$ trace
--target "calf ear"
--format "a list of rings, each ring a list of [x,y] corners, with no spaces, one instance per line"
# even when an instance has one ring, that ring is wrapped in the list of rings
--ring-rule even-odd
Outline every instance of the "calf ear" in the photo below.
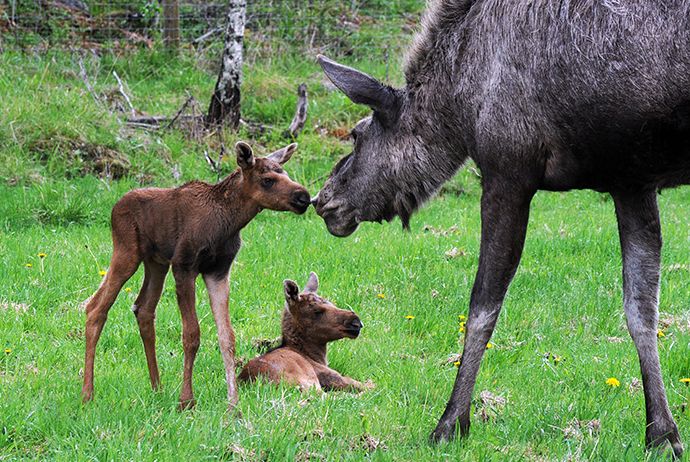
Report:
[[[255,161],[252,148],[246,143],[242,141],[236,142],[235,148],[237,156],[237,163],[240,168],[244,170],[250,168],[254,165]]]
[[[381,83],[369,75],[331,60],[322,55],[318,55],[317,59],[324,72],[334,85],[338,88],[355,103],[366,105],[373,109],[376,116],[385,124],[390,124],[397,120],[400,106],[399,97],[395,89]]]
[[[293,303],[298,301],[299,295],[299,287],[294,281],[290,280],[284,280],[284,291],[286,299],[288,304]]]
[[[305,291],[314,293],[317,292],[319,281],[317,274],[313,272],[311,272],[306,285],[305,287]]]
[[[289,145],[270,154],[267,158],[276,162],[282,165],[288,161],[296,150],[298,146],[296,142]]]

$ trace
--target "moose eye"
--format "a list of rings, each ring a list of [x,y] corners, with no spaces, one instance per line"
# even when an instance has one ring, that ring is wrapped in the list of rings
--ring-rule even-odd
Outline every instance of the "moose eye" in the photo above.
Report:
[[[268,189],[272,187],[275,183],[275,180],[270,178],[265,178],[261,180],[261,186],[266,189]]]

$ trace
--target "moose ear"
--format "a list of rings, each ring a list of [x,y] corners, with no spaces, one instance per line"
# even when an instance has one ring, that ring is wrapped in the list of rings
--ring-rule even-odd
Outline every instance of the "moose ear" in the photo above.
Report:
[[[286,300],[288,304],[293,303],[297,301],[299,297],[299,288],[295,282],[291,280],[284,280],[284,289]]]
[[[246,143],[242,141],[236,142],[235,148],[237,156],[237,163],[240,168],[244,170],[250,168],[254,165],[255,161],[252,148]]]
[[[332,83],[344,93],[354,103],[366,105],[373,109],[376,116],[385,124],[394,122],[398,118],[400,106],[399,97],[395,89],[381,83],[369,75],[331,60],[322,55],[318,55],[317,59],[323,70]]]
[[[317,274],[313,272],[311,272],[306,285],[305,287],[305,291],[314,293],[317,292],[319,281]]]
[[[279,163],[280,165],[284,164],[291,158],[293,154],[296,150],[298,146],[296,142],[289,145],[274,152],[266,157],[269,159]]]

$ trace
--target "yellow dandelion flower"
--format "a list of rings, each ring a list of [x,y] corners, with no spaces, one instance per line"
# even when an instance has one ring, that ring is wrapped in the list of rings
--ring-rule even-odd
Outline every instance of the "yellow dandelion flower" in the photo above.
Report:
[[[378,293],[376,297],[380,299],[385,299],[385,294],[383,293]]]
[[[456,367],[460,367],[461,363],[461,361],[456,361],[452,364]]]
[[[108,273],[104,270],[99,270],[99,274],[100,276],[104,276]]]
[[[46,253],[40,252],[42,253],[38,253],[37,256],[40,258],[44,258],[48,255]]]
[[[490,342],[488,342],[486,346],[486,349],[490,349],[494,348],[494,344],[493,344]]]
[[[660,338],[665,337],[665,333],[660,329],[658,329],[657,333],[657,337]]]
[[[620,386],[620,382],[617,378],[613,377],[610,377],[604,382],[611,387],[618,387]]]
[[[123,290],[127,293],[131,293],[132,291],[133,290],[129,287],[128,287]]]
[[[553,355],[552,360],[553,358],[554,363],[556,363],[556,364],[562,361],[562,357],[557,355]]]
[[[460,333],[464,333],[466,329],[465,328],[464,324],[461,324],[459,327],[459,331]]]
[[[32,268],[33,265],[30,263],[26,263],[25,266],[27,268]]]
[[[4,350],[5,354],[10,354],[12,351],[12,349],[10,348],[5,348]]]
[[[407,320],[411,320],[415,319],[415,316],[411,315],[406,315],[405,318]]]
[[[462,321],[466,321],[466,316],[461,314],[461,315],[458,316],[459,321],[464,322]]]
[[[680,381],[681,383],[690,384],[690,378],[681,378]]]

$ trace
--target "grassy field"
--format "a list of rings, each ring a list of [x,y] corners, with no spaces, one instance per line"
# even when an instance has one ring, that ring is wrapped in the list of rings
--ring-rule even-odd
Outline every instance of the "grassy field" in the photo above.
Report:
[[[435,447],[426,439],[444,408],[456,370],[453,359],[463,349],[458,317],[466,314],[478,257],[480,187],[473,171],[465,169],[412,222],[411,233],[402,232],[399,223],[365,225],[347,240],[331,237],[313,210],[302,216],[264,212],[243,231],[244,245],[232,269],[230,302],[239,358],[245,361],[257,354],[254,341],[279,336],[283,278],[293,278],[302,286],[311,270],[320,274],[322,294],[340,306],[355,309],[365,326],[359,339],[338,341],[330,348],[330,366],[358,380],[373,380],[377,389],[359,395],[336,393],[319,396],[299,393],[296,389],[258,384],[240,387],[241,420],[226,414],[223,368],[205,290],[199,282],[197,300],[203,342],[195,366],[196,410],[181,413],[176,410],[182,371],[180,321],[170,277],[157,310],[157,339],[163,391],[151,392],[136,321],[130,310],[143,276],[141,269],[125,287],[112,310],[97,350],[95,401],[83,407],[80,401],[84,314],[80,305],[97,287],[110,258],[109,211],[128,189],[149,185],[172,186],[194,178],[215,181],[201,153],[218,147],[214,139],[192,141],[179,131],[148,133],[126,129],[106,105],[97,105],[83,87],[74,57],[64,54],[37,57],[7,53],[0,60],[0,176],[0,348],[0,459],[105,460],[468,460],[654,460],[644,452],[644,406],[636,354],[625,328],[621,297],[620,255],[612,202],[605,196],[589,192],[541,193],[535,199],[523,261],[512,286],[477,381],[471,438]],[[288,172],[315,193],[335,160],[348,150],[348,141],[337,137],[366,111],[326,88],[314,62],[285,57],[268,62],[256,62],[246,68],[245,117],[284,129],[292,116],[297,83],[307,82],[311,98],[309,122]],[[660,354],[672,412],[686,441],[690,441],[689,388],[679,380],[690,376],[690,188],[680,188],[660,196],[665,240],[662,277]],[[151,114],[173,114],[189,92],[205,103],[213,84],[211,66],[184,54],[178,59],[148,52],[123,57],[109,56],[88,65],[99,96],[113,91],[112,69],[126,80],[136,108]],[[132,168],[120,181],[85,174],[92,146],[108,148],[128,158]],[[252,140],[260,153],[282,144],[278,128]],[[357,63],[377,76],[385,73],[381,64]],[[249,135],[226,133],[227,144]],[[234,170],[233,159],[223,163],[224,174]],[[618,388],[605,383],[612,376],[621,381]]]

